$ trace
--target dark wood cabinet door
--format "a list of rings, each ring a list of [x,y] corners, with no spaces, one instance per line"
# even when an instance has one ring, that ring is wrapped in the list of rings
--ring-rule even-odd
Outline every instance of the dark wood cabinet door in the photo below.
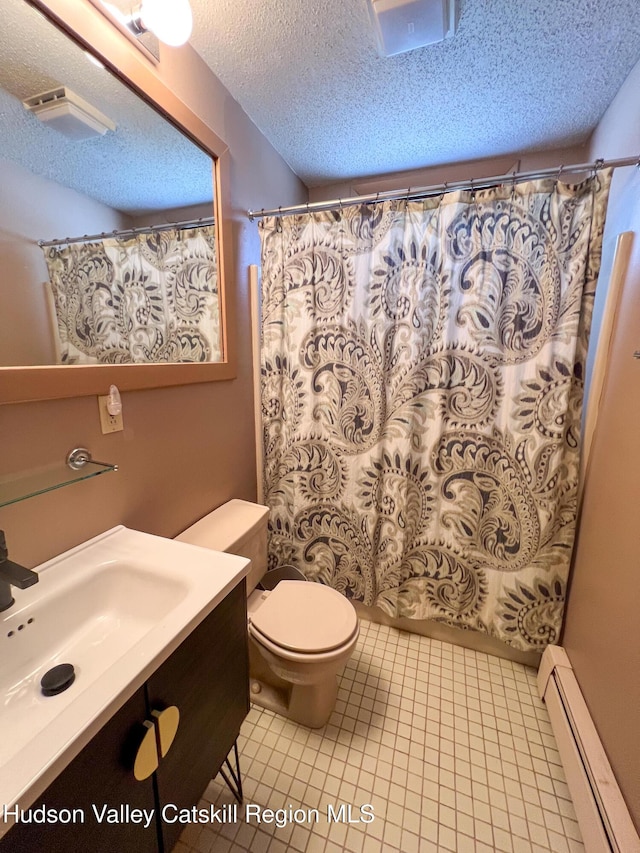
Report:
[[[161,762],[157,772],[158,793],[161,806],[168,806],[173,817],[176,808],[189,808],[198,802],[209,781],[216,775],[239,733],[241,724],[249,710],[248,649],[245,582],[243,580],[186,639],[172,655],[147,681],[149,713],[174,705],[180,710],[180,722],[173,744]],[[180,823],[161,822],[165,850],[170,851],[184,827]]]
[[[142,724],[146,717],[145,693],[141,688],[111,719],[49,787],[31,810],[44,806],[48,809],[80,809],[84,817],[84,823],[15,824],[0,842],[0,853],[112,853],[158,853],[158,838],[152,777],[142,782],[135,780],[132,770],[136,749],[143,735]],[[94,810],[94,806],[100,811],[105,807],[117,810],[125,819],[119,823],[106,823],[99,823]],[[148,827],[126,820],[132,809],[146,810],[155,816]]]

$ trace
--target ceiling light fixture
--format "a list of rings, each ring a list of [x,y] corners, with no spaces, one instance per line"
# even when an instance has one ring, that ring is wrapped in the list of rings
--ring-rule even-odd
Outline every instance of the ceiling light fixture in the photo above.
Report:
[[[140,35],[148,31],[154,33],[160,41],[170,46],[181,46],[187,42],[192,32],[193,19],[189,0],[143,0],[131,15],[129,26],[135,35]]]
[[[191,35],[193,18],[189,0],[90,0],[104,16],[122,32],[148,57],[158,62],[160,58],[159,42],[175,47],[185,44]]]

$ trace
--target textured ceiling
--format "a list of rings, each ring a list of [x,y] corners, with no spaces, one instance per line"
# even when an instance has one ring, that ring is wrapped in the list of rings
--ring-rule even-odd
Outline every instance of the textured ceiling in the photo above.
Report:
[[[578,143],[587,138],[640,55],[640,1],[631,0],[462,0],[456,38],[399,56],[383,58],[378,55],[364,0],[233,0],[192,0],[195,30],[190,41],[259,128],[299,176],[310,186],[350,178]]]
[[[81,50],[22,0],[2,0],[3,32],[0,44],[0,157],[14,161],[38,175],[48,178],[96,199],[111,207],[131,215],[210,202],[212,197],[211,159],[108,72],[91,64]],[[44,125],[22,107],[22,99],[61,85],[66,86],[99,109],[117,124],[117,131],[89,140],[74,143],[57,131]]]

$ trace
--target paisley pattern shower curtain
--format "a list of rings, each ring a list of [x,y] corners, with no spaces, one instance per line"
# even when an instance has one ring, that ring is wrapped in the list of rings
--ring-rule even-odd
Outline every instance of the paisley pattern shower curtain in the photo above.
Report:
[[[460,192],[424,202],[396,201],[296,216],[268,218],[261,223],[263,300],[262,405],[265,457],[265,499],[270,508],[270,564],[294,563],[309,577],[390,615],[432,620],[488,634],[522,650],[539,650],[558,639],[575,527],[583,374],[611,173],[601,172],[576,187],[545,180],[472,193]]]
[[[187,229],[159,231],[127,237],[109,237],[100,241],[51,247],[44,249],[54,301],[61,364],[196,362],[221,360],[215,230],[212,225]]]

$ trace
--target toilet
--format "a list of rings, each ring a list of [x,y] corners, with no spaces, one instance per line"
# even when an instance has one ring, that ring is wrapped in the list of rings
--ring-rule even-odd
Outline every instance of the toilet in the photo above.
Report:
[[[254,704],[267,708],[311,728],[321,727],[327,722],[333,710],[337,694],[337,675],[354,650],[358,636],[358,619],[352,603],[337,591],[323,584],[298,580],[282,580],[270,591],[258,587],[267,570],[267,525],[269,511],[267,507],[236,499],[230,501],[207,515],[176,537],[180,541],[249,558],[252,562],[247,579],[247,597],[251,699]]]

